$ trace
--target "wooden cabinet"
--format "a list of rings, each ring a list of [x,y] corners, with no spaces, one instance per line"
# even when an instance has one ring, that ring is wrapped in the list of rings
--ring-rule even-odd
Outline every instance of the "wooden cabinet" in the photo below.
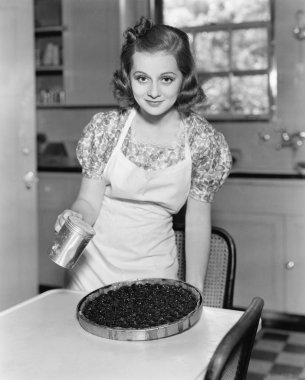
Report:
[[[305,216],[287,216],[285,219],[287,237],[286,248],[287,253],[285,267],[285,277],[287,292],[285,307],[287,311],[293,310],[294,313],[301,314],[305,314],[304,298],[305,280]],[[301,207],[304,207],[304,198]]]
[[[52,3],[47,0],[35,0],[34,5],[35,46],[36,86],[36,103],[39,105],[46,105],[63,104],[65,100],[64,89],[64,81],[63,43],[63,32],[61,0],[53,0]]]
[[[121,40],[120,17],[120,0],[52,0],[35,0],[36,84],[36,90],[38,106],[90,106],[111,105],[115,104],[110,85],[112,75],[118,66]]]
[[[38,197],[39,213],[38,217],[39,245],[39,284],[55,287],[62,287],[64,283],[64,276],[65,270],[56,264],[48,257],[48,253],[54,234],[54,226],[57,216],[65,209],[70,208],[78,193],[81,180],[81,173],[67,173],[39,172]]]
[[[118,68],[120,48],[120,22],[119,1],[107,0],[63,0],[63,17],[66,28],[64,35],[65,88],[66,94],[66,102],[70,105],[110,105],[115,104],[110,85],[113,73]]]
[[[284,249],[279,238],[282,234],[283,225],[277,216],[269,215],[259,215],[235,211],[231,213],[213,212],[213,224],[225,228],[233,237],[236,243],[237,253],[237,261],[236,278],[234,300],[234,306],[245,307],[253,297],[260,296],[264,299],[266,304],[265,308],[272,310],[282,311],[284,307],[284,283],[283,279],[284,271]]]
[[[305,301],[301,291],[305,286],[305,257],[304,253],[305,241],[305,204],[304,200],[305,188],[305,181],[299,180],[281,180],[243,179],[233,178],[228,181],[215,197],[212,211],[213,224],[227,229],[235,239],[237,250],[237,266],[234,305],[245,307],[254,296],[261,296],[265,301],[265,309],[275,311],[297,314],[305,314]]]

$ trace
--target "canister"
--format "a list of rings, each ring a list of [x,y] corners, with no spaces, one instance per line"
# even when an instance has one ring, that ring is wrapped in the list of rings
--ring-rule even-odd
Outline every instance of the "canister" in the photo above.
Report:
[[[68,269],[72,269],[82,254],[85,248],[89,242],[95,234],[94,228],[80,218],[73,216],[69,216],[66,221],[62,227],[56,235],[51,247],[49,251],[49,257],[57,264],[63,267]]]

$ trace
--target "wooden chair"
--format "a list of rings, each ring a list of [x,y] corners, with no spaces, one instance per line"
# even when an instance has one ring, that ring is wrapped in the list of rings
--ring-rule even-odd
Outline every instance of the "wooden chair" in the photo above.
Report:
[[[233,298],[235,277],[236,265],[236,250],[234,240],[228,232],[221,228],[217,227],[213,227],[211,237],[210,253],[204,285],[203,298],[203,304],[206,306],[224,308],[233,308]],[[175,230],[175,234],[177,249],[179,266],[178,277],[181,280],[185,281],[185,241],[183,229]]]
[[[247,375],[251,355],[264,303],[263,298],[255,297],[247,308],[245,312],[232,328],[228,332],[218,345],[208,365],[204,380],[245,380]]]

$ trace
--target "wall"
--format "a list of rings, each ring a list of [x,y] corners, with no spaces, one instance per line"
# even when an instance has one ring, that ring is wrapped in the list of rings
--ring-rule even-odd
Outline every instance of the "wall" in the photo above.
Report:
[[[113,46],[117,46],[118,55],[122,40],[123,33],[128,26],[134,25],[140,16],[144,15],[148,16],[150,12],[150,4],[149,0],[116,0],[105,3],[105,17],[108,19],[119,7],[119,13],[117,16],[118,22],[112,22],[114,28],[119,29],[114,32],[110,30],[104,38],[107,42],[101,40],[98,33],[91,33],[89,37],[91,45],[93,39],[96,46],[103,46],[103,52],[107,52],[106,56],[102,54],[97,54],[99,60],[105,57],[105,65],[109,78],[103,81],[107,84],[102,89],[95,86],[94,91],[90,85],[86,82],[86,86],[83,87],[81,81],[78,87],[82,86],[82,89],[78,91],[81,95],[75,97],[85,99],[89,98],[85,91],[89,93],[92,89],[93,94],[94,104],[98,103],[100,91],[105,94],[104,98],[112,98],[111,89],[108,87],[111,80],[111,75],[117,68],[113,62]],[[74,155],[76,143],[79,138],[84,127],[90,120],[95,113],[109,109],[101,103],[101,107],[94,107],[87,101],[86,103],[87,107],[81,105],[77,107],[73,106],[49,108],[39,108],[37,111],[37,132],[46,134],[48,142],[65,142],[69,152]],[[71,20],[71,8],[79,15],[80,9],[71,7],[70,0],[64,0],[65,19],[67,23],[74,24]],[[73,44],[73,37],[70,33],[64,40],[64,50],[69,48],[69,44]],[[84,56],[78,65],[85,65],[88,61],[88,57]],[[73,69],[66,68],[66,69],[66,75],[71,79]],[[91,0],[92,8],[89,9],[87,13],[94,12],[94,2]],[[70,103],[77,104],[73,100],[75,96],[69,96]],[[90,70],[91,79],[94,78],[94,70]],[[103,83],[98,78],[97,72],[96,75],[96,82]],[[81,69],[73,74],[80,75]],[[70,32],[71,26],[68,29],[65,33]],[[85,6],[82,2],[78,6]],[[108,100],[107,105],[112,104]],[[82,37],[86,40],[86,35]],[[106,95],[106,91],[111,95]],[[70,60],[69,54],[66,54]],[[112,59],[108,59],[110,55]],[[116,104],[113,99],[113,104]]]
[[[236,165],[236,170],[244,172],[293,173],[294,161],[305,160],[305,143],[294,156],[291,149],[276,150],[280,140],[280,128],[291,132],[300,130],[305,131],[305,110],[304,106],[305,92],[305,40],[299,42],[293,37],[292,30],[295,24],[295,12],[299,9],[305,10],[305,0],[275,0],[275,55],[277,68],[278,86],[277,106],[275,118],[270,123],[256,122],[214,123],[215,127],[224,133],[231,148],[241,150],[241,161]],[[270,140],[265,142],[260,139],[259,134],[270,134]],[[300,63],[300,54],[303,50],[303,61]]]
[[[37,109],[37,126],[38,132],[46,134],[49,142],[59,142],[64,141],[67,146],[76,146],[76,143],[80,136],[84,127],[90,120],[94,114],[101,111],[101,108],[60,108],[56,109]]]
[[[295,14],[298,9],[305,9],[305,0],[275,0],[275,49],[278,78],[278,91],[276,115],[271,122],[213,122],[214,126],[224,133],[232,150],[240,150],[240,159],[236,165],[235,170],[239,172],[270,173],[294,173],[294,162],[301,160],[305,161],[305,143],[295,155],[289,147],[278,151],[277,147],[280,141],[280,130],[285,129],[291,132],[300,130],[305,131],[305,109],[304,105],[305,93],[305,40],[299,42],[293,37],[292,30],[295,24]],[[38,131],[47,131],[50,140],[55,141],[63,139],[78,140],[82,129],[94,113],[100,110],[87,108],[88,109],[39,110],[37,116]],[[134,0],[134,5],[139,15],[144,10],[138,5],[138,1]],[[259,136],[267,133],[271,137],[269,141],[263,141]],[[301,54],[303,54],[303,61],[301,61]],[[126,5],[126,0],[121,3]],[[134,19],[138,18],[133,14]]]

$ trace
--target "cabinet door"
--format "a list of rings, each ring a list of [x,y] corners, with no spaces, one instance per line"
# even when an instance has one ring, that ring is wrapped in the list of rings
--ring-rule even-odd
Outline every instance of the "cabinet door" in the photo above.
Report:
[[[63,0],[63,22],[65,27],[64,36],[63,52],[64,56],[64,76],[66,96],[66,104],[71,105],[111,105],[115,104],[112,94],[110,83],[113,73],[118,66],[121,37],[120,36],[120,27],[119,1],[115,0]]]
[[[304,295],[305,283],[305,216],[291,216],[286,218],[287,234],[286,259],[285,267],[286,277],[285,275],[286,283],[286,298],[285,311],[290,313],[301,314],[305,315],[305,299]]]
[[[35,142],[36,138],[34,93],[33,24],[33,2],[29,0],[22,1],[14,0],[0,0],[0,44],[1,48],[0,81],[0,97],[1,101],[0,122],[1,133],[0,146],[1,157],[0,162],[1,182],[0,211],[0,239],[1,243],[0,256],[0,311],[8,308],[37,294],[37,265],[38,257],[37,236],[37,187],[35,178],[36,174],[36,155]]]
[[[284,262],[283,225],[283,219],[276,215],[260,214],[251,214],[228,212],[224,213],[218,212],[213,212],[213,225],[225,228],[232,236],[236,244],[237,254],[237,266],[234,299],[234,305],[238,307],[246,307],[254,296],[261,296],[265,301],[265,309],[276,311],[283,311],[285,289],[283,260]]]
[[[54,237],[54,226],[57,216],[65,209],[70,208],[78,193],[81,180],[81,174],[67,173],[47,173],[40,172],[39,177],[38,189],[39,211],[39,270],[39,282],[41,285],[45,285],[57,287],[62,287],[64,283],[64,276],[65,270],[53,262],[48,256],[48,250]]]

